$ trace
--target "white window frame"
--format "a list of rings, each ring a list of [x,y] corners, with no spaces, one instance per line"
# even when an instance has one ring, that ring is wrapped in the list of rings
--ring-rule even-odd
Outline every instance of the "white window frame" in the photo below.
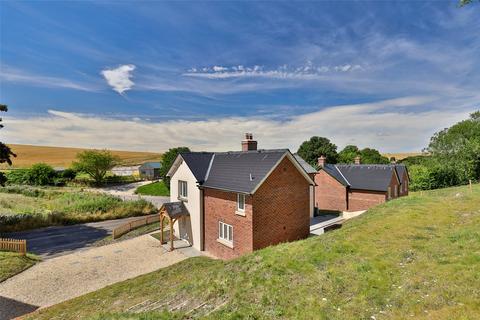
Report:
[[[178,198],[181,199],[188,199],[188,185],[187,181],[182,180],[178,180]]]
[[[233,226],[226,223],[222,221],[219,221],[218,238],[218,242],[230,247],[233,248]]]
[[[237,205],[236,212],[240,214],[240,215],[244,215],[245,212],[246,196],[245,194],[238,193],[237,196]],[[242,208],[241,206],[242,203]]]

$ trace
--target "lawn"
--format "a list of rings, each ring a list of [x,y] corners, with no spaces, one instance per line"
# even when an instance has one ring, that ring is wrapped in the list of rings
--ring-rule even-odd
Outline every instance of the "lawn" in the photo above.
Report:
[[[0,251],[0,282],[1,282],[15,275],[32,266],[40,260],[39,258],[32,254],[28,254],[24,256],[17,253],[11,252]]]
[[[345,223],[342,228],[317,237],[267,248],[230,261],[213,260],[205,257],[191,258],[167,268],[113,285],[97,291],[34,313],[30,319],[77,319],[82,318],[105,319],[168,319],[172,318],[249,319],[456,319],[477,319],[480,312],[480,185],[475,185],[472,193],[467,186],[412,194],[408,197],[394,200],[370,210],[363,215]]]
[[[71,224],[98,221],[150,214],[155,212],[154,206],[145,200],[130,201],[124,202],[120,199],[109,195],[87,192],[74,188],[55,188],[51,187],[37,188],[22,186],[0,187],[0,232],[17,231],[53,225]]]
[[[163,181],[159,181],[157,182],[156,182],[145,185],[138,187],[135,191],[136,194],[146,195],[157,196],[167,196],[171,195],[169,190]]]

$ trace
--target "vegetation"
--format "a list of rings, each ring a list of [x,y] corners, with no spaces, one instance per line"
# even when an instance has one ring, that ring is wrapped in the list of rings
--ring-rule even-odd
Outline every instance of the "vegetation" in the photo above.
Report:
[[[167,318],[254,319],[406,319],[476,319],[480,311],[480,211],[480,185],[474,185],[472,193],[467,186],[417,193],[385,203],[344,224],[343,228],[319,236],[267,248],[230,261],[213,260],[205,257],[190,258],[173,266],[110,286],[100,290],[30,314],[30,319],[78,319],[82,318],[107,319],[160,319]],[[150,313],[126,313],[130,307],[130,312],[145,311]],[[167,314],[172,309],[174,314]]]
[[[63,185],[74,178],[77,173],[71,169],[68,169],[62,172],[57,172],[50,166],[44,163],[38,163],[27,169],[18,169],[9,171],[5,176],[7,184],[20,185],[31,185],[38,186],[55,185],[59,186]]]
[[[165,184],[169,189],[169,177],[167,177],[167,174],[174,162],[178,154],[185,152],[190,152],[190,149],[187,147],[175,147],[177,148],[172,148],[165,152],[162,158],[162,165],[159,172],[161,178],[165,183]]]
[[[1,282],[19,273],[32,266],[40,260],[37,256],[30,254],[24,256],[20,254],[11,252],[0,251],[0,282]]]
[[[157,196],[169,196],[170,194],[169,188],[165,185],[165,184],[163,180],[161,181],[155,182],[145,185],[138,187],[135,191],[136,194],[146,195]]]
[[[158,228],[160,227],[158,222],[154,223],[153,223],[142,226],[132,230],[129,232],[122,235],[116,239],[113,239],[112,235],[110,235],[94,243],[95,246],[102,246],[121,241],[137,237],[141,235],[147,234],[160,229]]]
[[[110,152],[106,150],[88,150],[77,154],[77,161],[72,164],[73,169],[79,172],[83,172],[89,175],[94,181],[96,185],[101,185],[104,181],[107,174],[113,167],[119,163],[119,158],[115,156]]]
[[[16,154],[13,153],[9,146],[8,146],[2,142],[0,142],[0,163],[6,163],[10,166],[12,164],[11,157],[16,157]],[[7,105],[1,104],[0,105],[0,112],[6,112],[9,110],[8,109]],[[2,120],[0,117],[0,130],[4,126],[1,124]]]
[[[388,157],[382,156],[378,150],[370,148],[365,148],[361,150],[355,145],[347,145],[343,150],[338,153],[338,162],[347,164],[354,163],[355,158],[359,155],[361,159],[361,163],[366,164],[387,164],[391,162]]]
[[[130,201],[124,202],[120,199],[109,195],[85,192],[64,188],[39,188],[11,186],[0,188],[0,232],[18,231],[53,225],[62,225],[97,221],[144,215],[154,213],[155,209],[153,205],[144,200]]]
[[[331,143],[329,139],[322,137],[315,136],[310,138],[310,140],[303,142],[300,146],[297,152],[302,158],[310,164],[316,167],[317,166],[318,158],[322,155],[326,157],[327,163],[337,163],[338,157],[337,151],[337,147],[335,144]]]

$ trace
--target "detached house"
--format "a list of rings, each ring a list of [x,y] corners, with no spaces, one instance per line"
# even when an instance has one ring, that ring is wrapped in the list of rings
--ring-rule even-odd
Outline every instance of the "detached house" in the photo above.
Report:
[[[204,250],[220,258],[229,259],[273,244],[305,238],[309,235],[309,223],[312,212],[314,180],[296,158],[288,149],[274,150],[257,150],[257,143],[251,134],[247,134],[242,142],[242,152],[200,152],[182,153],[176,159],[169,172],[172,202],[181,202],[185,208],[183,216],[176,218],[175,234],[182,239],[186,240],[198,250]]]
[[[345,165],[341,164],[327,164],[325,157],[320,157],[318,161],[319,170],[315,177],[316,186],[315,189],[315,205],[321,210],[348,211],[356,211],[365,210],[373,206],[398,197],[408,195],[409,178],[407,168],[403,165],[394,164],[388,165],[364,164],[360,164],[360,158],[357,157],[354,164]]]

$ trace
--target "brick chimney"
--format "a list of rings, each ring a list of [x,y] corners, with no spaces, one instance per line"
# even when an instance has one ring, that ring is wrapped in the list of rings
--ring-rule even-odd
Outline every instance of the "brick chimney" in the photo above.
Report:
[[[354,163],[358,165],[361,164],[361,157],[360,156],[356,156],[354,160]]]
[[[252,151],[257,150],[257,141],[253,140],[253,134],[251,133],[245,133],[245,138],[242,142],[242,150],[243,152],[248,151]]]
[[[322,168],[325,166],[326,162],[326,157],[323,155],[321,155],[318,159],[318,165],[321,169]]]

